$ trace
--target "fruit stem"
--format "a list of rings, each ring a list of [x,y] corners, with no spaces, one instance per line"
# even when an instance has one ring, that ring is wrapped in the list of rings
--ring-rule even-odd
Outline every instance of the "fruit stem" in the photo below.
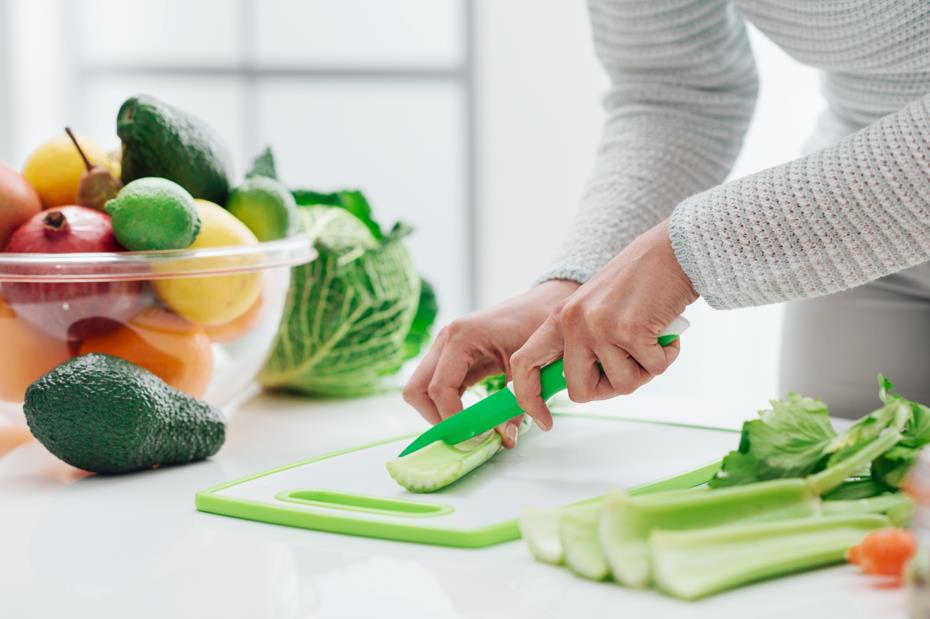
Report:
[[[70,127],[65,127],[65,131],[69,137],[76,148],[86,167],[87,171],[89,171],[92,169],[93,165],[89,160],[82,149]]]
[[[61,235],[65,233],[70,229],[70,225],[64,214],[58,210],[51,210],[43,217],[43,228],[46,236],[53,237]]]

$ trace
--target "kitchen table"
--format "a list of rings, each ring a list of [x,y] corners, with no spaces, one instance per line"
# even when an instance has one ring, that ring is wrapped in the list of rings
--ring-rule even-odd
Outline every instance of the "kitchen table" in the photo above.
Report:
[[[612,584],[585,581],[561,569],[534,562],[520,542],[467,550],[362,538],[263,524],[194,511],[195,491],[321,453],[423,429],[422,422],[395,393],[360,399],[337,401],[310,401],[290,396],[258,395],[246,401],[231,417],[227,443],[216,457],[204,462],[122,476],[88,476],[58,461],[33,441],[0,458],[0,618],[178,618],[205,619],[460,618],[489,619],[592,617],[730,618],[902,618],[907,615],[903,590],[885,588],[845,565],[746,587],[696,603],[679,602],[648,591],[627,590]],[[585,411],[736,428],[754,407],[689,401],[658,395],[636,395],[610,402],[587,405]]]

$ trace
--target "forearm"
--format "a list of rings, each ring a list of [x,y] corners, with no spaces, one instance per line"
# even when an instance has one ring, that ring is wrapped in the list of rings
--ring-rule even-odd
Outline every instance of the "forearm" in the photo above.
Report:
[[[757,83],[753,60],[743,24],[729,4],[721,0],[655,0],[629,1],[593,0],[589,2],[596,51],[613,84],[603,103],[607,113],[594,171],[586,187],[573,226],[544,279],[559,277],[584,282],[637,236],[668,216],[683,198],[723,182],[738,153],[754,107]]]
[[[669,232],[676,256],[698,292],[715,308],[730,308],[812,297],[841,291],[930,260],[930,95],[854,134],[831,148],[720,186],[686,199],[674,209]]]

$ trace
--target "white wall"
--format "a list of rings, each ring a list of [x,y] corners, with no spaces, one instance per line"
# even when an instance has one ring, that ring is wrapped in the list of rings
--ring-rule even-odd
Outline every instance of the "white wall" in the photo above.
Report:
[[[545,267],[571,216],[592,162],[602,117],[599,100],[607,81],[594,57],[584,3],[478,0],[479,167],[480,193],[478,197],[481,235],[479,258],[479,302],[485,306],[526,288]],[[713,397],[724,395],[754,403],[775,395],[781,307],[775,306],[717,313],[700,301],[686,312],[693,326],[683,343],[683,352],[674,368],[646,388],[660,392]],[[815,73],[790,59],[754,30],[751,35],[763,86],[755,118],[733,175],[741,176],[796,156],[821,106]]]

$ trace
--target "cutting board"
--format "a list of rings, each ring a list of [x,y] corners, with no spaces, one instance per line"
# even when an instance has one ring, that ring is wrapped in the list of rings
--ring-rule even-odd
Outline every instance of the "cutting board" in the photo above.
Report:
[[[397,540],[463,547],[479,547],[519,538],[515,517],[523,506],[560,506],[598,497],[611,487],[643,491],[692,487],[708,480],[716,470],[721,457],[739,443],[737,434],[729,430],[570,413],[556,415],[554,429],[546,434],[534,428],[521,437],[518,448],[503,452],[459,481],[433,494],[413,494],[398,486],[385,470],[385,463],[396,456],[413,437],[405,436],[318,456],[202,491],[196,494],[196,507],[200,511],[294,527]]]

